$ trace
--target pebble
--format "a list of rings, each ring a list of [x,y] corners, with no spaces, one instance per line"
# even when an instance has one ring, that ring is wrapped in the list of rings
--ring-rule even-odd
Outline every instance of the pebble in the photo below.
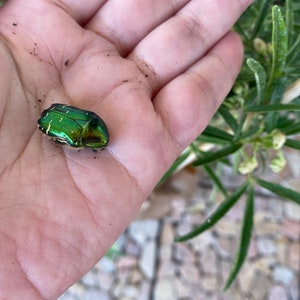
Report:
[[[161,235],[161,240],[160,242],[162,246],[168,245],[166,246],[170,247],[173,243],[174,239],[174,229],[172,225],[172,223],[166,222],[165,221],[163,228],[162,226]]]
[[[104,272],[98,272],[97,280],[98,284],[99,287],[104,291],[109,291],[112,285],[114,280],[114,276],[111,276],[111,274]]]
[[[205,275],[201,280],[201,285],[206,292],[211,292],[219,290],[221,288],[218,284],[216,276],[210,275]]]
[[[300,243],[291,243],[288,249],[289,251],[289,257],[288,255],[289,261],[289,266],[294,269],[296,270],[294,271],[299,271],[299,276],[300,274]],[[300,279],[299,280],[300,282]]]
[[[239,235],[240,227],[237,223],[234,222],[230,219],[222,219],[215,225],[214,229],[218,234],[224,237],[230,238],[231,237],[235,237]]]
[[[267,205],[268,214],[275,216],[278,218],[282,218],[284,209],[284,201],[283,203],[282,199],[274,198],[276,199],[271,198],[269,199],[268,200],[268,207]]]
[[[276,248],[273,240],[268,239],[264,238],[261,238],[257,240],[257,246],[259,254],[263,255],[267,255],[272,254],[276,252]]]
[[[149,300],[149,296],[152,292],[152,287],[151,283],[147,281],[143,281],[141,284],[141,287],[139,297],[138,299],[141,300]]]
[[[144,246],[139,264],[141,269],[146,277],[146,278],[151,279],[155,278],[154,277],[155,272],[156,252],[156,244],[154,240],[152,240],[145,243]]]
[[[155,300],[176,300],[177,298],[175,292],[174,286],[171,278],[162,278],[157,284],[154,293]]]
[[[138,245],[143,246],[143,243],[148,239],[152,239],[156,237],[158,233],[159,227],[159,222],[156,220],[145,220],[143,221],[139,221],[133,222],[130,227],[129,225],[128,231],[130,236],[133,240],[137,242]]]
[[[288,285],[290,284],[294,277],[293,271],[289,268],[282,266],[278,266],[276,267],[275,268],[273,274],[274,281],[278,283],[282,283],[286,285]]]
[[[190,250],[187,243],[177,243],[173,245],[172,249],[173,255],[172,257],[173,261],[178,263],[185,262],[193,262],[194,260],[194,256],[192,252]]]
[[[292,202],[288,202],[284,203],[284,211],[288,219],[289,218],[291,220],[299,223],[299,229],[300,227],[300,205],[298,205]]]
[[[300,234],[300,226],[299,222],[296,222],[289,219],[285,219],[280,225],[279,229],[279,233],[285,236],[293,241],[297,241],[299,244]]]
[[[272,237],[277,235],[278,229],[278,224],[274,222],[266,220],[266,221],[259,224],[255,229],[258,235]]]
[[[113,260],[112,259],[105,256],[95,265],[94,269],[95,268],[99,270],[103,270],[104,272],[113,273],[116,271],[116,266]]]
[[[105,300],[109,300],[111,299],[109,294],[102,290],[94,289],[92,289],[88,291],[85,298],[87,300],[100,300],[98,299]]]
[[[260,273],[266,275],[264,276],[268,276],[272,270],[276,263],[276,261],[275,257],[272,255],[265,257],[260,257],[255,261],[254,265],[256,270],[260,272]]]
[[[201,262],[202,269],[205,273],[212,274],[216,274],[217,272],[217,265],[216,258],[215,254],[213,250],[208,248],[207,251],[203,252],[200,259],[200,264]]]
[[[265,299],[265,298],[267,295],[271,285],[270,281],[269,281],[268,277],[265,276],[258,273],[257,275],[252,278],[252,284],[251,289],[249,292],[253,295],[254,299],[258,300]]]
[[[287,296],[285,288],[281,286],[275,286],[271,287],[271,288],[269,292],[268,299],[269,300],[282,300],[287,299]]]

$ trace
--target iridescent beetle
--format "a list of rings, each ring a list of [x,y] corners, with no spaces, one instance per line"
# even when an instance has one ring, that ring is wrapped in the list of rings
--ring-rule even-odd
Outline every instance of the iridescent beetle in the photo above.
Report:
[[[42,132],[51,137],[56,143],[68,145],[68,146],[80,149],[85,147],[94,150],[105,148],[109,140],[109,136],[107,127],[103,120],[98,115],[93,112],[58,103],[54,103],[47,109],[43,111],[39,120],[38,121],[38,127]]]

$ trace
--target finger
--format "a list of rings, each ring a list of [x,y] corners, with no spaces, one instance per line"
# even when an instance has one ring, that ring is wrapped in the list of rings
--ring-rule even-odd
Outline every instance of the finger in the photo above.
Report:
[[[86,28],[98,33],[108,39],[117,47],[122,55],[126,55],[141,39],[153,29],[167,19],[173,15],[189,1],[187,0],[179,0],[175,1],[167,0],[144,1],[138,0],[122,1],[124,0],[117,0],[115,1],[109,1],[93,18],[86,26]]]
[[[167,82],[185,70],[206,53],[232,26],[250,2],[237,0],[226,1],[214,0],[204,0],[200,1],[191,1],[175,16],[160,26],[139,43],[130,56],[147,76],[152,81],[153,89],[157,90]]]
[[[98,0],[80,1],[68,0],[56,1],[52,0],[53,4],[60,6],[68,14],[80,24],[83,24],[87,22],[102,6],[108,0]]]
[[[160,115],[165,125],[181,151],[198,136],[208,123],[233,84],[241,66],[243,54],[241,41],[235,33],[229,33],[208,52],[207,55],[200,60],[191,67],[183,74],[172,81],[158,93],[154,100],[154,105],[156,110]]]

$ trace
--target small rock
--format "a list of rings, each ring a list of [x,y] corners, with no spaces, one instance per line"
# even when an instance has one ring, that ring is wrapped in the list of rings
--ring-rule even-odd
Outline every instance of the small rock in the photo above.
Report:
[[[142,230],[141,225],[142,221],[135,221],[137,222],[133,222],[128,228],[128,231],[129,235],[132,239],[133,240],[140,246],[142,246],[144,242],[145,242],[147,237],[144,231]]]
[[[284,211],[287,217],[293,221],[298,222],[300,222],[300,205],[294,204],[296,203],[289,202],[285,202],[284,205]],[[300,224],[299,227],[300,229]]]
[[[214,249],[208,249],[208,251],[203,252],[203,253],[200,259],[201,265],[204,272],[210,274],[214,274],[217,272],[216,265],[216,256],[213,250]]]
[[[159,248],[159,252],[160,260],[163,261],[170,261],[172,256],[172,249],[170,245],[163,245]]]
[[[266,276],[268,276],[271,272],[272,269],[276,263],[276,260],[274,256],[269,256],[265,257],[261,257],[256,260],[254,264],[254,266],[256,269],[256,270],[260,271],[260,273]]]
[[[152,239],[156,237],[158,233],[159,226],[159,222],[156,220],[140,220],[142,221],[137,221],[132,223],[128,228],[128,232],[132,239],[142,246],[144,242],[148,239]]]
[[[274,254],[276,252],[276,248],[274,243],[275,242],[269,239],[263,238],[261,238],[257,240],[257,244],[258,252],[262,255],[267,255]]]
[[[187,262],[191,262],[194,261],[194,256],[193,254],[186,243],[177,243],[173,245],[173,257],[172,257],[175,262],[179,263],[183,261]]]
[[[296,275],[292,282],[288,290],[290,295],[290,299],[300,299],[300,295],[299,282],[299,272],[297,277]]]
[[[166,245],[170,246],[171,243],[172,245],[174,238],[174,230],[172,224],[168,222],[167,222],[162,226],[161,241],[161,245]]]
[[[239,236],[239,234],[240,226],[236,223],[229,219],[224,219],[223,217],[214,227],[214,232],[215,230],[218,234],[219,235],[223,237],[234,237]]]
[[[165,279],[162,279],[158,282],[154,292],[154,299],[157,300],[176,300],[177,298],[175,292],[175,291],[172,280],[168,278],[163,278]]]
[[[271,285],[270,281],[265,276],[260,274],[255,274],[257,275],[252,278],[252,282],[251,293],[254,297],[254,299],[265,299],[268,293],[268,291]]]
[[[123,296],[124,296],[129,299],[138,299],[139,293],[139,291],[137,287],[132,285],[126,285],[124,288],[123,292]]]
[[[130,275],[130,283],[134,284],[138,284],[138,283],[142,282],[143,278],[144,280],[142,273],[141,275],[141,271],[136,269],[135,270],[134,269]]]
[[[249,259],[253,259],[258,256],[258,251],[256,243],[254,239],[252,238],[250,242],[249,248],[248,249],[247,258]]]
[[[289,252],[289,263],[290,267],[294,269],[299,272],[300,260],[300,244],[298,243],[291,243],[288,248]],[[299,275],[300,277],[300,274]],[[300,281],[300,278],[299,279]]]
[[[271,287],[271,288],[269,292],[268,299],[269,300],[281,300],[288,299],[287,296],[285,288],[281,286],[275,286]]]
[[[190,294],[193,292],[194,288],[190,288],[192,287],[184,282],[182,282],[180,278],[175,277],[174,280],[174,285],[176,288],[177,299],[192,299],[189,297],[193,296]]]
[[[133,242],[129,240],[128,239],[127,243],[124,248],[125,248],[125,251],[126,255],[137,257],[139,256],[141,251],[139,246],[138,246]]]
[[[180,274],[185,281],[192,285],[195,284],[200,284],[201,281],[202,283],[203,278],[200,277],[199,270],[195,263],[186,263],[181,266],[179,271],[180,273]]]
[[[295,178],[299,178],[300,177],[299,160],[299,153],[295,151],[296,152],[290,152],[286,151],[285,154],[288,164]]]
[[[144,220],[141,225],[142,225],[143,229],[144,233],[145,231],[146,236],[150,238],[151,239],[156,238],[158,234],[159,227],[159,221],[154,219],[155,220]]]
[[[252,287],[252,281],[253,279],[256,275],[254,265],[246,261],[243,266],[239,274],[238,278],[239,284],[240,282],[241,289],[244,294],[248,294],[251,291]],[[230,273],[227,273],[227,277],[228,275]]]
[[[137,265],[137,258],[130,256],[123,256],[121,257],[120,257],[116,263],[116,264],[118,268],[118,269],[127,268],[132,268]]]
[[[282,283],[286,285],[289,285],[293,279],[294,277],[293,271],[290,269],[286,267],[282,266],[278,266],[274,269],[273,274],[273,278],[275,282]]]
[[[257,234],[263,236],[261,235],[275,236],[277,236],[276,235],[278,231],[278,224],[271,222],[266,221],[264,222],[255,227]]]
[[[161,260],[159,265],[157,274],[158,278],[165,277],[174,276],[176,268],[175,264],[171,261],[165,261]]]
[[[104,291],[93,289],[92,289],[88,291],[85,298],[83,299],[90,300],[100,300],[98,299],[105,300],[110,300],[110,298],[109,294]]]
[[[215,239],[212,235],[212,232],[208,230],[194,238],[189,241],[193,250],[197,253],[201,253],[203,251],[207,251],[207,247],[208,249],[210,245],[214,245],[216,242],[215,243]]]
[[[217,277],[213,275],[207,275],[202,278],[201,283],[205,291],[209,292],[211,291],[215,291],[222,288],[218,284]]]
[[[289,247],[289,243],[286,237],[281,236],[277,241],[276,239],[277,257],[277,261],[278,263],[283,265],[287,264],[287,248]]]
[[[272,199],[272,198],[268,200],[268,212],[276,215],[280,217],[282,217],[283,213],[283,203],[282,199]]]
[[[294,241],[298,241],[299,242],[300,229],[300,225],[299,222],[292,221],[287,219],[284,219],[282,223],[280,224],[279,229],[280,234],[282,234],[288,238]]]
[[[155,267],[156,257],[156,244],[154,240],[152,240],[145,243],[144,246],[141,258],[139,263],[142,271],[148,279],[152,279],[154,276]]]
[[[215,244],[215,250],[217,253],[219,255],[224,258],[228,258],[231,257],[234,251],[233,246],[232,240],[227,238],[222,237],[218,237],[217,240],[217,242]]]
[[[116,269],[116,265],[115,265],[114,261],[109,258],[104,256],[94,267],[95,268],[98,270],[110,273],[114,273]]]
[[[86,274],[82,279],[82,283],[86,286],[90,286],[91,287],[95,286],[95,285],[97,282],[97,273],[92,270]]]
[[[113,283],[114,279],[114,277],[107,273],[103,272],[99,272],[98,275],[97,280],[99,287],[105,291],[108,291],[111,287]]]
[[[151,286],[150,282],[144,280],[141,284],[140,289],[140,293],[138,299],[139,300],[149,300],[149,296],[151,293]]]

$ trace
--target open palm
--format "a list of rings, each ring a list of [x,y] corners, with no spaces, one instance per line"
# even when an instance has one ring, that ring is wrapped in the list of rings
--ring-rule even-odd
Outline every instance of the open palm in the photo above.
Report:
[[[0,105],[0,236],[0,299],[54,299],[92,267],[133,218],[142,202],[176,157],[205,127],[232,84],[241,64],[242,48],[237,35],[227,32],[249,3],[245,0],[217,1],[172,1],[110,0],[68,1],[10,0],[0,11],[0,82],[1,86]],[[107,124],[111,140],[106,149],[95,153],[88,149],[79,151],[56,145],[38,130],[37,121],[42,111],[56,101],[96,112]]]

